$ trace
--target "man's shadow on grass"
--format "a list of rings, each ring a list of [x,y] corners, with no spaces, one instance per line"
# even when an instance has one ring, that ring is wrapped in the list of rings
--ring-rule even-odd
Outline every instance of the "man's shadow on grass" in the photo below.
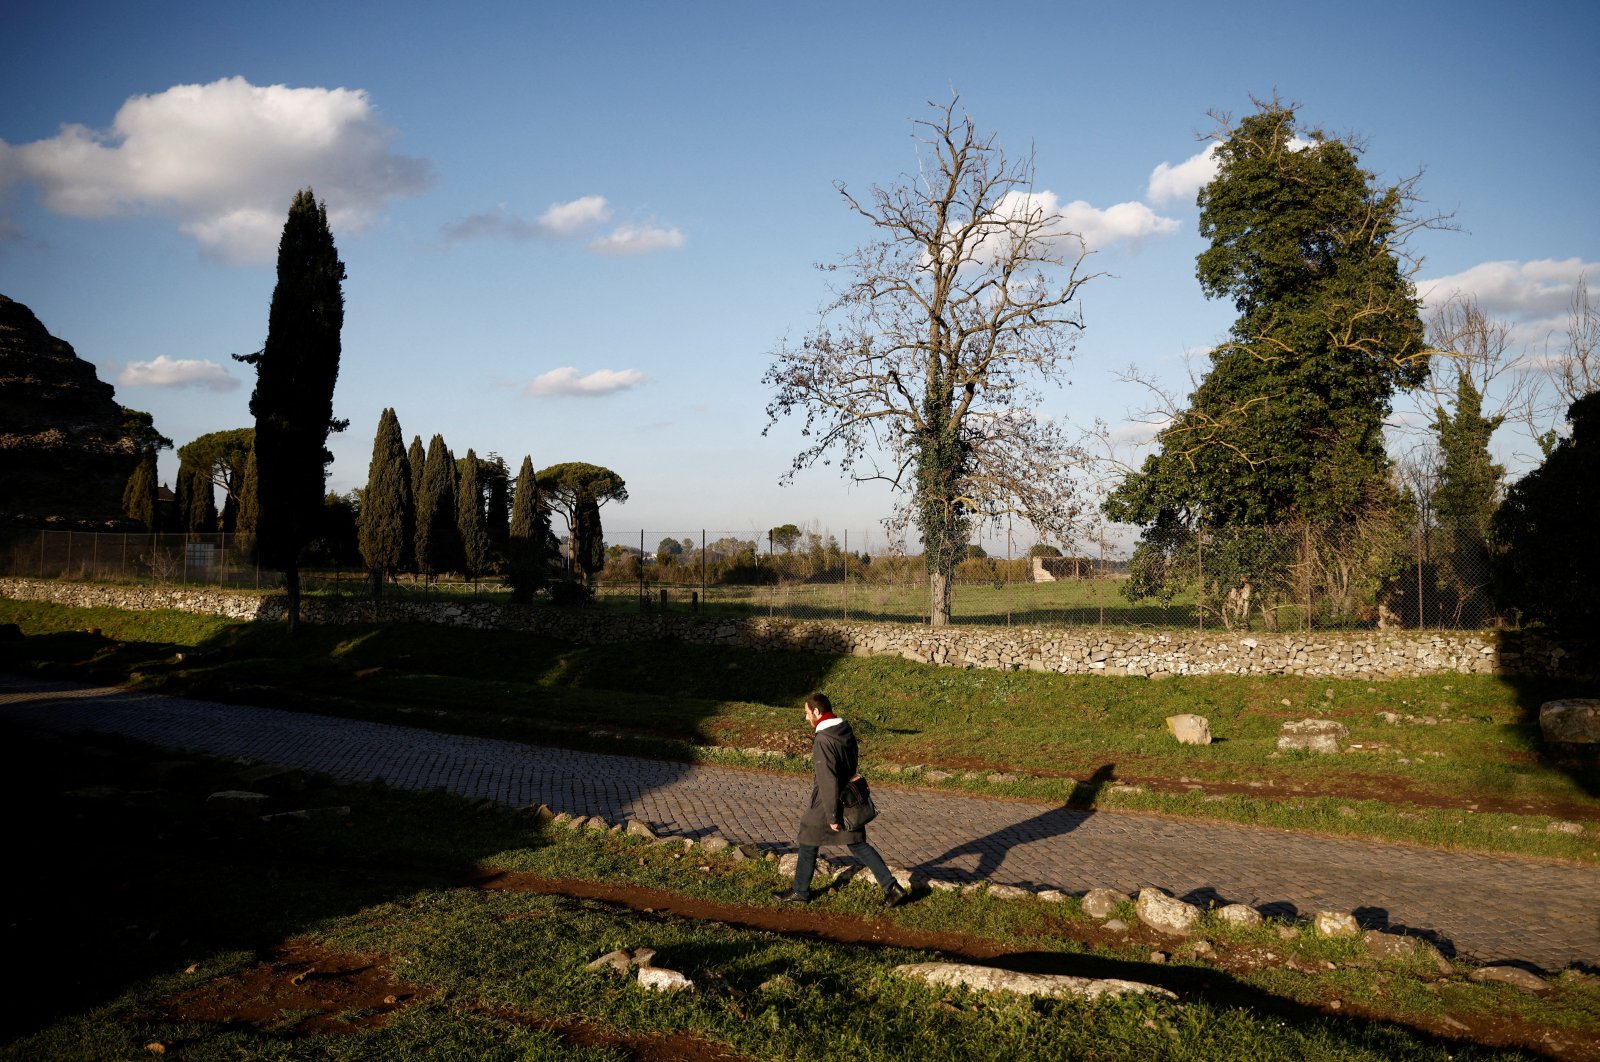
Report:
[[[971,871],[958,867],[952,868],[963,877],[985,880],[998,870],[1011,850],[1016,847],[1064,835],[1076,829],[1093,814],[1100,790],[1113,779],[1115,765],[1107,763],[1097,768],[1090,778],[1076,783],[1071,795],[1062,806],[1051,808],[1037,815],[958,845],[921,864],[919,869],[930,874],[936,869],[976,856],[978,865]]]

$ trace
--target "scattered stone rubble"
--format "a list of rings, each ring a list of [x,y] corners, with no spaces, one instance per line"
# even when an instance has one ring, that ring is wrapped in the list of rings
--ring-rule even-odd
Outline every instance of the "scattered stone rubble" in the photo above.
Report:
[[[1079,901],[1084,913],[1110,932],[1127,933],[1131,927],[1110,914],[1132,898],[1138,922],[1159,933],[1179,939],[1176,949],[1152,952],[1152,961],[1168,962],[1174,952],[1190,958],[1214,958],[1218,952],[1210,940],[1191,937],[1204,912],[1196,905],[1147,886],[1135,898],[1111,888],[1091,888]],[[968,964],[928,963],[896,967],[898,973],[939,985],[962,985],[976,990],[1013,992],[1025,995],[1073,995],[1094,998],[1108,994],[1142,993],[1177,998],[1162,988],[1124,980],[1021,974]],[[1370,929],[1363,931],[1353,913],[1319,910],[1307,924],[1318,937],[1359,939],[1372,960],[1423,961],[1444,977],[1455,975],[1455,968],[1433,944],[1423,938]],[[1033,889],[981,880],[964,883],[926,876],[890,864],[890,872],[907,891],[951,892],[1006,901],[1065,902],[1067,894],[1056,888]],[[766,845],[734,844],[712,834],[698,838],[663,836],[651,829],[648,836],[657,845],[682,846],[727,859],[767,859],[782,877],[791,878],[799,855]],[[590,962],[586,968],[624,974],[637,967],[637,980],[644,987],[662,991],[694,991],[694,982],[682,973],[654,966],[652,949],[636,948],[610,952]],[[1468,975],[1474,981],[1499,983],[1531,993],[1548,989],[1547,980],[1521,966],[1500,964],[1477,968]],[[570,828],[587,823],[597,829],[646,838],[629,824],[607,824],[602,817],[575,818],[540,805],[525,809],[541,823]],[[872,880],[857,865],[818,857],[816,874],[836,887]],[[1262,926],[1265,917],[1251,905],[1236,903],[1211,909],[1216,918],[1237,926]],[[1278,923],[1276,936],[1287,942],[1301,936],[1296,925]],[[1303,972],[1321,972],[1331,965],[1307,966],[1292,957],[1283,964]],[[781,977],[760,986],[763,992],[793,987],[793,982]],[[1262,952],[1265,961],[1280,961],[1273,952]]]

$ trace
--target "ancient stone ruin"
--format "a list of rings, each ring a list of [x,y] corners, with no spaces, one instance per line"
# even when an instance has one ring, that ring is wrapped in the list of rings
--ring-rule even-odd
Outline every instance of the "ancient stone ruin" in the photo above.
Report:
[[[99,381],[94,366],[80,359],[70,344],[51,335],[28,307],[0,294],[0,526],[114,530],[128,526],[122,517],[122,493],[138,459],[136,441],[125,431],[125,414],[110,384]]]

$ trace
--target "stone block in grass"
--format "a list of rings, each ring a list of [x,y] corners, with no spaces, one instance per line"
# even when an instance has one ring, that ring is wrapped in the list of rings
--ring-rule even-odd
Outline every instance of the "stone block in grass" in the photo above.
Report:
[[[1334,720],[1304,719],[1282,723],[1276,747],[1281,751],[1303,750],[1324,754],[1336,754],[1342,751],[1343,744],[1348,738],[1348,728]]]
[[[1140,921],[1159,932],[1186,937],[1202,913],[1198,907],[1171,896],[1158,889],[1148,887],[1140,890],[1136,907]]]
[[[1126,980],[1109,978],[1097,979],[1069,975],[1025,973],[962,963],[931,962],[896,966],[895,973],[937,986],[963,987],[976,991],[1002,991],[1025,996],[1076,996],[1094,1000],[1103,996],[1144,995],[1171,1000],[1179,998],[1174,992],[1157,986]]]
[[[1600,744],[1600,699],[1574,698],[1546,702],[1540,706],[1539,723],[1544,739],[1549,742],[1564,744]]]

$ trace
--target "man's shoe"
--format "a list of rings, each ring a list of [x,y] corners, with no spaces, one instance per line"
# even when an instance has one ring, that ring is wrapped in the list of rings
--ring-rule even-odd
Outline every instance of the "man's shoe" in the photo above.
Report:
[[[788,905],[801,906],[808,904],[810,899],[809,895],[803,894],[793,890],[788,891],[788,892],[778,895],[777,899],[781,903]]]
[[[883,890],[883,903],[886,908],[894,908],[904,903],[909,897],[908,891],[896,882]]]

